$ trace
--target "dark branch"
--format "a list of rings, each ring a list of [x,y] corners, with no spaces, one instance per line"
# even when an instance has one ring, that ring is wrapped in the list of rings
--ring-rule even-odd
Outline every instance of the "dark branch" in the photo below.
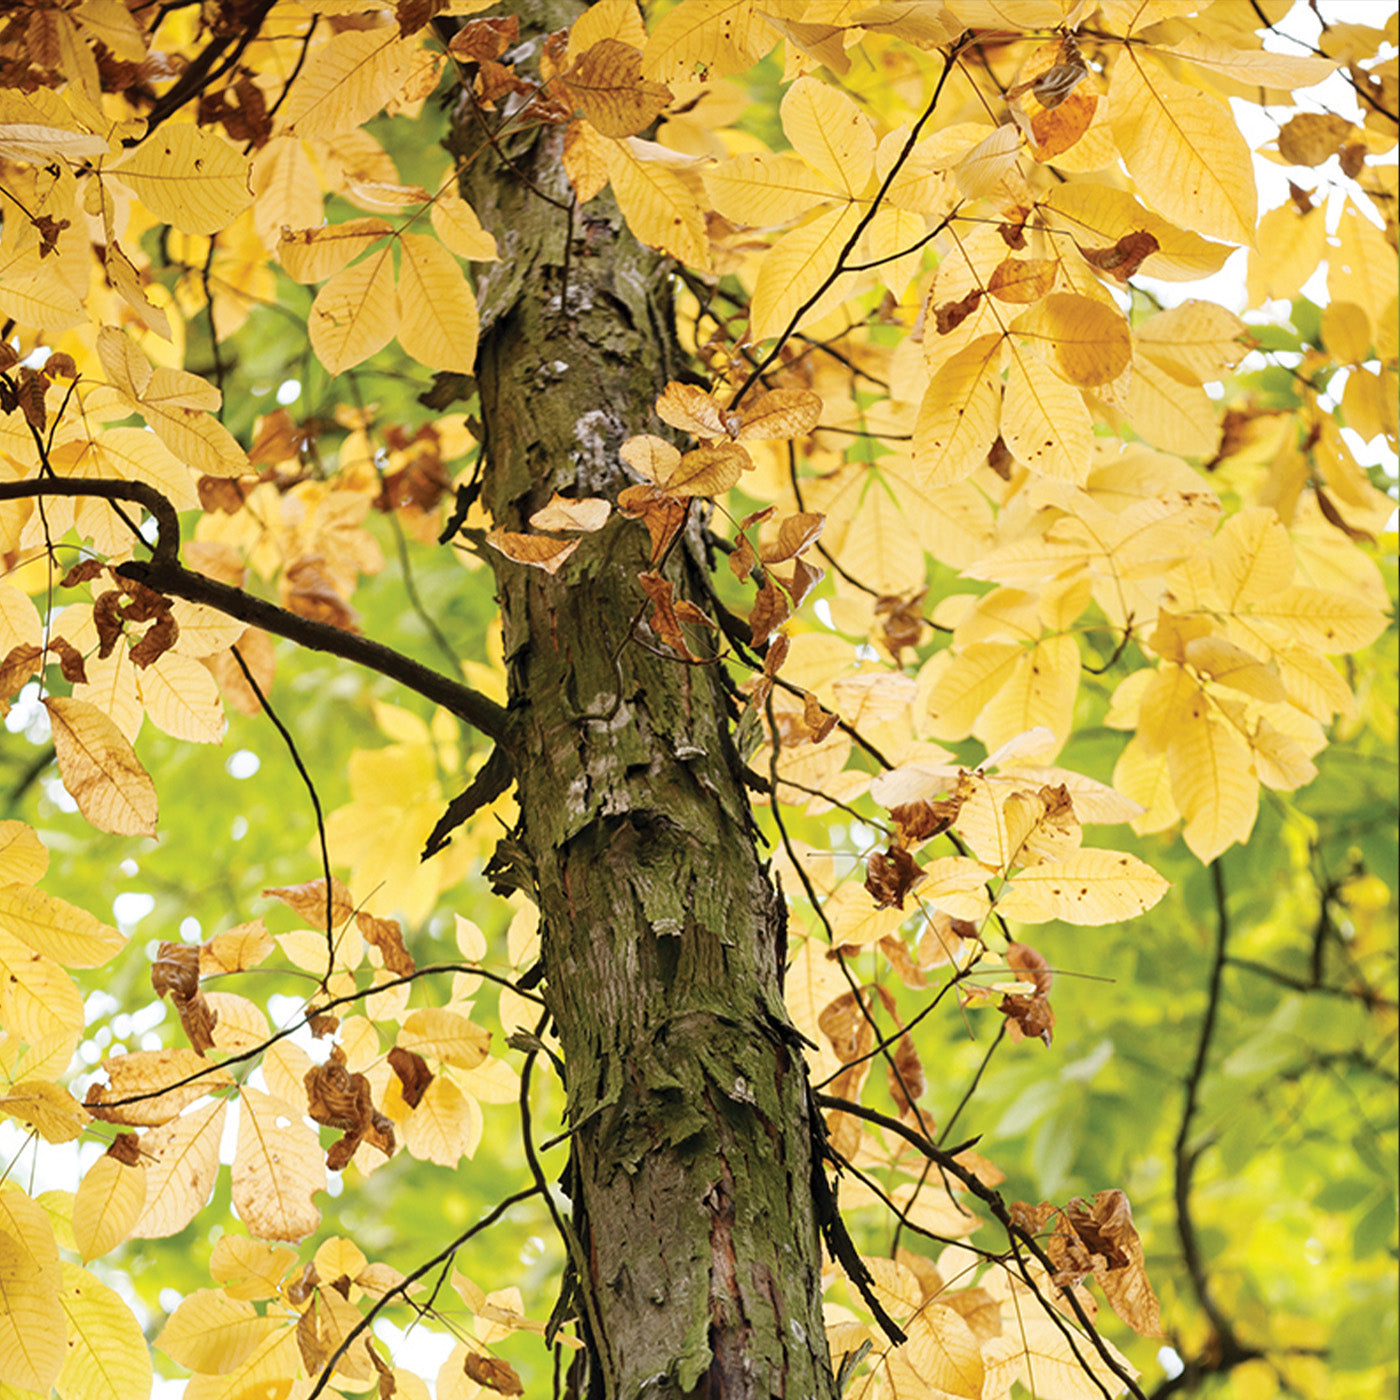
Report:
[[[314,650],[325,652],[383,675],[444,708],[506,747],[513,729],[505,709],[474,690],[378,642],[311,619],[185,568],[178,561],[179,521],[171,501],[147,484],[133,481],[45,478],[0,484],[0,500],[53,496],[89,496],[115,501],[134,501],[148,510],[157,522],[158,534],[150,562],[130,561],[116,566],[117,573],[166,594],[215,608],[224,614]]]

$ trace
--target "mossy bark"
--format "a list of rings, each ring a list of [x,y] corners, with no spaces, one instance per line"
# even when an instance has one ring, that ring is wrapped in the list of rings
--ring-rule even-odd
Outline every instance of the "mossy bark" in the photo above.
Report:
[[[636,575],[648,566],[647,530],[618,516],[587,538],[557,576],[497,559],[521,822],[509,846],[541,909],[545,996],[563,1047],[572,1138],[569,1182],[587,1360],[580,1385],[605,1400],[835,1396],[822,1325],[807,1076],[780,994],[786,942],[783,904],[761,859],[731,732],[731,709],[718,665],[687,665],[659,654],[644,622],[634,643],[623,645],[642,596]],[[553,494],[615,498],[630,479],[616,449],[629,434],[660,430],[651,403],[680,366],[665,261],[633,239],[606,195],[569,216],[534,190],[568,204],[559,128],[541,128],[527,138],[480,151],[467,174],[468,195],[499,243],[503,262],[481,271],[483,330],[478,375],[487,440],[483,500],[495,524],[517,531]],[[670,569],[679,597],[698,596],[691,554],[679,548]],[[464,149],[481,146],[480,122],[468,109],[458,122]]]

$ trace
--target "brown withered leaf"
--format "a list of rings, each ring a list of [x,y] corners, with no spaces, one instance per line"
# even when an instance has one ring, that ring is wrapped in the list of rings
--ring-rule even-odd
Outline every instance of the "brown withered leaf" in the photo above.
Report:
[[[804,704],[803,719],[812,742],[819,743],[825,739],[838,722],[839,716],[825,709],[814,694],[810,692],[804,692]]]
[[[1154,235],[1144,230],[1138,230],[1122,236],[1113,245],[1103,248],[1087,248],[1078,244],[1080,253],[1089,264],[1123,284],[1136,274],[1144,260],[1159,250],[1160,244]]]
[[[96,559],[89,558],[80,561],[67,571],[60,581],[60,587],[69,588],[79,586],[101,576],[108,567]]]
[[[735,543],[735,547],[728,560],[729,566],[736,578],[742,581],[749,577],[757,562],[757,557],[753,548],[746,535],[741,534]]]
[[[1339,163],[1343,172],[1348,178],[1356,179],[1364,168],[1367,152],[1367,146],[1362,141],[1351,141],[1343,145],[1339,153]]]
[[[407,976],[415,972],[416,966],[404,943],[401,927],[397,921],[380,919],[360,910],[356,916],[356,922],[365,940],[382,954],[385,968],[396,975]]]
[[[983,289],[975,288],[957,301],[948,302],[934,308],[935,326],[938,334],[943,335],[948,334],[977,309],[983,294]]]
[[[373,1106],[371,1086],[365,1074],[347,1071],[343,1048],[335,1046],[328,1061],[307,1071],[303,1081],[308,1099],[308,1112],[314,1121],[342,1131],[344,1135],[328,1149],[326,1163],[328,1170],[340,1171],[348,1166],[361,1142],[365,1140],[389,1156],[395,1149],[395,1136],[391,1122]]]
[[[908,1034],[900,1036],[892,1048],[892,1063],[887,1064],[887,1076],[889,1091],[901,1116],[911,1115],[915,1112],[914,1103],[924,1095],[927,1085],[925,1071],[912,1039]]]
[[[788,578],[778,577],[789,595],[793,607],[799,607],[810,593],[825,577],[825,569],[809,564],[805,559],[799,557],[793,561],[793,574]]]
[[[326,884],[324,879],[317,879],[293,886],[264,888],[263,896],[276,898],[287,905],[312,927],[325,928],[327,920]],[[354,901],[347,887],[336,877],[332,876],[331,883],[330,921],[333,928],[345,924],[355,911]]]
[[[898,664],[903,649],[917,647],[926,624],[922,614],[922,604],[928,589],[920,587],[908,600],[896,595],[885,595],[876,599],[875,614],[882,619],[882,639]]]
[[[785,518],[780,522],[777,538],[761,548],[761,559],[767,564],[781,563],[795,558],[812,545],[820,536],[825,523],[825,515],[813,512],[801,512]]]
[[[988,451],[987,466],[1004,481],[1010,481],[1016,461],[999,432]]]
[[[780,669],[790,650],[791,643],[786,634],[779,633],[771,642],[764,657],[764,674],[770,678],[776,675]]]
[[[766,580],[759,591],[749,618],[749,624],[753,647],[763,647],[773,634],[788,618],[791,610],[787,594],[778,588],[770,580]]]
[[[468,1352],[464,1360],[464,1369],[467,1376],[479,1385],[507,1396],[523,1395],[523,1386],[517,1374],[508,1362],[488,1355]]]
[[[38,663],[43,654],[43,648],[32,644],[22,643],[11,649],[0,662],[0,707],[8,713],[9,703],[38,669]]]
[[[648,623],[658,639],[686,660],[699,660],[690,649],[683,636],[673,602],[673,586],[670,580],[655,572],[646,571],[638,575],[638,579],[652,604],[652,612]]]
[[[139,668],[144,669],[172,648],[179,636],[179,626],[173,615],[166,611],[130,650],[130,659]],[[169,608],[169,600],[163,600]]]
[[[236,479],[203,475],[197,479],[196,488],[201,507],[208,514],[236,514],[245,504],[245,492]]]
[[[388,1062],[400,1081],[402,1097],[410,1108],[416,1107],[434,1078],[423,1057],[400,1046],[394,1046],[388,1053]]]
[[[1158,1301],[1146,1274],[1144,1255],[1126,1194],[1119,1189],[1099,1191],[1090,1203],[1076,1197],[1069,1202],[1046,1251],[1059,1270],[1054,1281],[1063,1286],[1091,1274],[1119,1318],[1142,1336],[1162,1336]]]
[[[161,942],[151,966],[151,982],[158,998],[163,999],[168,993],[193,1049],[200,1054],[214,1047],[213,1031],[217,1023],[217,1016],[204,997],[199,985],[201,945],[172,942]]]
[[[201,660],[214,677],[226,701],[245,715],[256,715],[262,710],[261,701],[232,654],[235,647],[264,696],[270,692],[276,676],[276,652],[269,635],[261,629],[250,627],[243,632],[231,648]]]
[[[892,934],[881,938],[877,945],[905,986],[915,989],[924,989],[928,984],[928,979],[916,962],[909,948],[901,937]]]
[[[689,502],[670,495],[649,482],[623,488],[618,497],[618,510],[629,518],[642,519],[648,530],[651,541],[650,561],[654,566],[665,553],[676,533],[682,528],[688,512]]]
[[[963,800],[961,795],[933,801],[923,800],[891,808],[891,816],[897,827],[901,843],[907,845],[928,840],[948,830],[957,819]]]
[[[895,907],[903,909],[905,897],[924,879],[924,872],[906,849],[893,843],[887,852],[876,852],[869,857],[867,877],[864,884],[879,908]]]
[[[998,1008],[1008,1019],[1013,1044],[1024,1038],[1040,1039],[1047,1047],[1051,1044],[1055,1018],[1048,997],[1054,979],[1044,956],[1028,944],[1016,942],[1009,945],[1006,955],[1007,965],[1017,973],[1017,980],[1030,983],[1036,988],[1032,995],[1003,996]]]
[[[65,680],[71,683],[85,683],[87,678],[82,654],[65,638],[53,635],[49,640],[48,649],[59,657],[61,672]]]
[[[141,1154],[140,1137],[134,1133],[117,1133],[105,1155],[111,1156],[125,1166],[135,1166],[141,1163]]]
[[[99,640],[99,659],[104,660],[112,653],[123,632],[123,619],[121,613],[122,595],[117,589],[109,589],[98,595],[93,601],[93,624]]]
[[[340,594],[331,576],[324,567],[324,560],[319,556],[310,556],[299,560],[285,568],[279,583],[279,594],[283,606],[300,616],[353,633],[359,633],[358,615]]]
[[[461,27],[450,41],[449,50],[456,58],[466,61],[479,61],[483,59],[496,59],[518,41],[519,25],[517,16],[512,15],[502,18],[471,19],[462,22]]]

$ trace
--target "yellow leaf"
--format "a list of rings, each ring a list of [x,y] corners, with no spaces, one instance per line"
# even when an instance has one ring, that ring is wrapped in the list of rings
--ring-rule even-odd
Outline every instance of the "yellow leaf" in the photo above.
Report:
[[[1396,295],[1397,275],[1395,252],[1385,235],[1348,200],[1344,206],[1337,230],[1337,248],[1328,252],[1327,290],[1331,301],[1350,301],[1368,310],[1378,339],[1388,305]]]
[[[397,1043],[425,1057],[433,1057],[466,1070],[473,1069],[485,1060],[489,1048],[490,1032],[451,1010],[424,1008],[412,1012],[403,1020]]]
[[[190,1370],[207,1374],[224,1375],[234,1370],[253,1355],[271,1333],[286,1325],[281,1318],[259,1315],[251,1302],[236,1298],[219,1289],[199,1289],[187,1295],[170,1315],[154,1343],[179,1364]]]
[[[978,718],[974,732],[991,749],[1036,726],[1046,726],[1055,736],[1056,750],[1069,740],[1080,676],[1080,657],[1076,639],[1065,634],[1041,637],[1031,649],[1021,651],[1012,671],[1004,680]]]
[[[95,967],[104,964],[125,946],[125,940],[117,931],[76,906],[32,888],[13,885],[0,888],[0,927],[33,948],[58,962],[71,967]]]
[[[210,1258],[210,1274],[232,1298],[255,1300],[276,1297],[282,1279],[298,1258],[294,1251],[245,1236],[230,1233],[222,1235],[215,1245]]]
[[[664,85],[642,77],[642,56],[638,49],[610,36],[602,39],[582,53],[563,76],[563,83],[581,113],[603,135],[616,139],[638,134],[650,125],[672,99],[671,91]]]
[[[819,214],[808,223],[781,236],[761,261],[751,306],[750,334],[756,342],[780,334],[808,301],[812,301],[797,323],[797,327],[822,317],[847,297],[853,276],[844,273],[827,285],[840,253],[855,231],[862,213],[857,205],[845,204]]]
[[[320,1211],[311,1198],[326,1186],[325,1166],[316,1134],[304,1124],[296,1110],[283,1101],[245,1086],[240,1093],[238,1144],[232,1170],[234,1206],[250,1234],[258,1238],[297,1241],[313,1231],[320,1222]]]
[[[1079,390],[1066,383],[1046,365],[1013,345],[1002,407],[1001,434],[1007,448],[1021,462],[1037,474],[1075,482],[1086,481],[1091,465],[1093,435],[1091,418]]]
[[[473,262],[495,261],[499,258],[495,237],[483,229],[474,210],[455,194],[445,193],[436,198],[429,211],[431,224],[441,241],[454,253]]]
[[[1293,548],[1287,532],[1275,512],[1267,507],[1248,507],[1228,519],[1210,546],[1210,563],[1216,589],[1224,606],[1231,611],[1274,598],[1288,588],[1294,573]]]
[[[1284,686],[1277,672],[1240,647],[1222,637],[1208,635],[1187,640],[1184,647],[1184,660],[1188,665],[1221,685],[1240,691],[1266,703],[1275,703],[1285,698]]]
[[[977,642],[960,651],[936,682],[928,699],[928,712],[933,722],[928,731],[936,738],[954,740],[966,737],[981,711],[1007,682],[1023,652],[1021,646],[1008,642]]]
[[[946,8],[963,26],[976,28],[985,27],[1019,33],[1023,30],[1057,26],[1065,20],[1066,8],[1056,0],[947,0]]]
[[[66,1090],[57,1084],[43,1079],[25,1079],[10,1086],[9,1091],[0,1096],[0,1110],[31,1125],[45,1141],[56,1143],[71,1141],[80,1135],[91,1116]]]
[[[1198,693],[1186,707],[1174,711],[1167,748],[1173,798],[1186,823],[1183,835],[1189,848],[1205,863],[1214,859],[1233,843],[1246,841],[1257,814],[1258,780],[1251,770],[1250,748],[1239,732],[1212,709],[1205,696]]]
[[[408,77],[414,62],[414,45],[400,39],[397,25],[340,31],[314,53],[292,86],[279,115],[282,131],[303,137],[318,136],[330,138],[360,126],[387,102]]]
[[[1154,906],[1170,886],[1167,881],[1136,857],[1116,851],[1084,849],[1064,861],[1039,863],[1017,873],[1009,890],[998,901],[998,909],[1005,917],[1029,924],[1055,919],[1082,925],[1100,925],[1130,919]]]
[[[566,128],[562,157],[562,164],[580,204],[586,203],[597,195],[608,183],[608,157],[609,141],[586,122],[576,119]]]
[[[146,1168],[143,1162],[127,1165],[111,1154],[104,1154],[89,1168],[76,1192],[73,1207],[72,1225],[78,1250],[85,1262],[107,1253],[128,1237],[142,1212],[146,1194]]]
[[[797,155],[792,153],[745,152],[705,169],[703,175],[706,191],[715,210],[734,224],[765,227],[786,223],[820,203],[831,200],[835,193],[830,184]]]
[[[1296,585],[1271,594],[1254,595],[1249,615],[1272,623],[1297,641],[1328,654],[1359,650],[1373,641],[1386,629],[1386,615],[1364,600],[1336,592]]]
[[[1212,302],[1188,300],[1141,323],[1135,328],[1134,338],[1139,349],[1173,378],[1184,384],[1195,385],[1220,380],[1245,354],[1247,346],[1240,340],[1249,330],[1240,319],[1224,308]]]
[[[219,1151],[227,1103],[221,1098],[194,1107],[189,1113],[142,1136],[141,1147],[146,1170],[146,1201],[130,1234],[137,1238],[163,1237],[180,1232],[207,1202],[213,1190],[219,1169]]]
[[[266,930],[261,918],[236,926],[214,937],[200,948],[200,977],[245,970],[257,965],[270,954],[274,946],[271,936]]]
[[[413,1156],[447,1167],[454,1167],[463,1155],[472,1156],[479,1141],[483,1125],[481,1110],[476,1100],[462,1091],[453,1081],[439,1074],[433,1080],[403,1126],[404,1145]]]
[[[643,70],[647,77],[666,82],[694,77],[698,72],[712,79],[743,71],[765,55],[777,42],[778,34],[764,19],[755,0],[682,0],[652,27],[645,52]]]
[[[212,234],[227,228],[251,204],[248,161],[214,129],[181,122],[170,122],[159,128],[138,145],[133,154],[112,171],[116,178],[133,190],[157,219],[191,235]]]
[[[1252,244],[1258,209],[1250,150],[1228,108],[1221,102],[1168,76],[1160,62],[1136,48],[1124,48],[1113,66],[1111,93],[1113,136],[1136,184],[1153,206],[1181,226],[1238,243]]]
[[[1275,52],[1256,47],[1239,47],[1199,34],[1188,34],[1163,47],[1149,46],[1149,50],[1160,52],[1170,58],[1187,60],[1191,63],[1258,87],[1276,87],[1289,90],[1307,88],[1325,80],[1338,66],[1335,59]]]
[[[426,236],[406,233],[400,236],[401,259],[398,292],[398,338],[401,346],[414,359],[430,369],[471,373],[475,364],[479,317],[475,297],[455,257],[439,242]]]
[[[1116,308],[1094,298],[1068,293],[1052,293],[1012,323],[1011,332],[1043,340],[1065,378],[1075,387],[1093,387],[1114,380],[1128,367],[1132,357],[1132,340],[1126,319]]]
[[[1181,819],[1172,795],[1168,756],[1166,748],[1149,745],[1140,735],[1134,735],[1120,756],[1113,771],[1113,787],[1139,804],[1143,810],[1132,819],[1132,828],[1136,834],[1142,835],[1169,829]]]
[[[52,1227],[45,1209],[14,1186],[0,1189],[0,1382],[47,1394],[64,1362],[66,1327],[60,1296],[61,1270]]]
[[[995,199],[1002,195],[1004,182],[1015,170],[1022,139],[1021,131],[1014,122],[1007,122],[999,126],[958,160],[950,170],[964,199]]]
[[[74,1036],[82,1031],[82,1003],[70,978],[53,962],[0,928],[0,1023],[6,1031],[36,1046],[43,1044],[67,1045],[71,1053]],[[67,1065],[61,1065],[52,1073],[61,1073]]]
[[[64,785],[86,818],[99,829],[118,835],[156,835],[157,801],[153,783],[115,723],[92,704],[81,700],[50,697],[43,701],[50,716],[59,769]]]
[[[814,77],[805,75],[792,84],[781,103],[780,113],[784,131],[794,149],[815,170],[831,180],[852,200],[863,194],[873,172],[876,140],[870,120],[851,97]]]
[[[1215,408],[1202,388],[1181,384],[1145,356],[1135,363],[1130,387],[1124,407],[1130,426],[1146,440],[1159,448],[1184,456],[1210,457],[1220,441]]]
[[[67,1356],[54,1386],[63,1400],[146,1400],[152,1389],[152,1368],[150,1354],[140,1325],[121,1296],[78,1266],[64,1263],[60,1300],[67,1316]]]
[[[178,510],[190,509],[198,504],[195,480],[189,466],[178,458],[155,433],[134,428],[108,427],[94,444],[105,475],[128,480],[144,481],[163,493]]]
[[[196,1373],[185,1385],[183,1400],[286,1400],[293,1392],[295,1380],[302,1374],[302,1364],[296,1340],[296,1329],[293,1321],[284,1314],[277,1318],[282,1327],[269,1331],[255,1351],[242,1364],[226,1375],[212,1376]]]
[[[1266,298],[1292,300],[1317,268],[1326,252],[1326,210],[1320,206],[1301,214],[1291,199],[1285,204],[1264,214],[1258,225],[1257,242],[1249,254],[1247,281],[1249,305],[1257,305]]]
[[[917,887],[920,899],[953,917],[977,921],[985,916],[991,904],[985,887],[989,872],[980,862],[962,857],[939,857],[925,865],[925,880]]]
[[[988,293],[999,300],[1012,304],[1030,304],[1038,301],[1052,290],[1061,265],[1057,260],[1008,258],[997,266],[988,282]]]
[[[639,49],[645,46],[647,39],[646,29],[634,0],[598,0],[578,17],[569,32],[568,61],[572,61],[604,38],[612,38]]]
[[[703,211],[678,173],[656,159],[641,159],[630,141],[609,141],[605,157],[614,195],[632,233],[643,243],[666,252],[680,262],[701,270],[709,270],[710,256]]]
[[[173,737],[193,742],[217,744],[222,742],[225,728],[224,712],[217,685],[209,670],[192,657],[168,650],[143,670],[137,672],[138,690],[146,712],[157,727]]]
[[[823,910],[831,926],[836,944],[866,945],[875,943],[894,932],[909,915],[909,911],[892,907],[878,908],[867,890],[853,882],[842,885],[824,902]]]
[[[84,1104],[96,1118],[129,1126],[159,1126],[172,1120],[183,1108],[211,1091],[227,1087],[232,1081],[229,1073],[188,1048],[148,1050],[110,1056],[100,1064],[110,1082],[90,1087]]]
[[[336,374],[359,363],[383,347],[398,330],[398,308],[390,250],[387,244],[356,264],[334,274],[321,289],[309,311],[308,334],[313,349],[329,373]]]
[[[43,877],[48,865],[48,852],[32,828],[22,821],[2,821],[0,825],[0,884],[33,884]]]
[[[950,1307],[932,1304],[910,1319],[907,1327],[908,1341],[898,1354],[927,1385],[952,1395],[974,1400],[979,1400],[983,1393],[984,1366],[977,1339],[965,1321]]]
[[[1195,226],[1189,222],[1180,228],[1148,209],[1126,191],[1091,181],[1070,181],[1054,186],[1042,201],[1053,225],[1069,232],[1077,244],[1085,248],[1111,247],[1123,238],[1140,231],[1152,234],[1159,248],[1145,259],[1140,267],[1144,275],[1171,281],[1192,281],[1218,271],[1233,249],[1225,245],[1214,243],[1189,230]]]
[[[283,267],[296,281],[309,283],[324,280],[340,270],[392,231],[390,225],[380,219],[366,218],[326,226],[283,230],[277,246],[277,252]]]
[[[1013,1381],[1019,1380],[1029,1393],[1055,1400],[1102,1400],[1105,1389],[1112,1396],[1123,1386],[1120,1380],[1082,1336],[1070,1331],[1074,1346],[1063,1332],[1067,1324],[1062,1318],[1051,1319],[1037,1308],[1038,1315],[1026,1315],[1029,1305],[1022,1299],[1016,1311],[1016,1323],[983,1344],[982,1354],[986,1367],[985,1394],[1006,1395]],[[1136,1376],[1136,1370],[1106,1340],[1102,1344],[1125,1374]]]
[[[996,436],[1000,412],[1000,371],[1002,335],[983,335],[949,357],[933,377],[921,404],[915,428],[911,474],[922,489],[952,485],[966,478],[982,464]]]

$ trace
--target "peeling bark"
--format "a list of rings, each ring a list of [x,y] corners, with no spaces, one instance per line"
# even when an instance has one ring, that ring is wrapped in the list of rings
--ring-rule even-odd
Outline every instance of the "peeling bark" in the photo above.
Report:
[[[563,1043],[573,1150],[568,1175],[586,1351],[576,1390],[605,1400],[835,1396],[821,1319],[819,1236],[811,1189],[812,1137],[805,1066],[780,993],[786,942],[783,904],[758,853],[719,666],[685,665],[624,641],[642,595],[635,576],[647,566],[647,531],[617,517],[583,542],[558,576],[493,559],[503,616],[521,825],[504,847],[541,910],[546,1000]],[[501,245],[503,261],[480,278],[484,327],[478,373],[487,444],[483,499],[496,525],[519,531],[553,493],[615,497],[632,479],[616,452],[625,436],[659,427],[650,410],[657,392],[680,369],[665,260],[635,242],[606,195],[577,210],[566,254],[566,217],[519,178],[567,204],[557,128],[480,153],[468,171],[468,196]],[[679,597],[698,598],[693,566],[681,548],[668,569]],[[481,145],[478,119],[468,110],[457,127],[464,149]]]

